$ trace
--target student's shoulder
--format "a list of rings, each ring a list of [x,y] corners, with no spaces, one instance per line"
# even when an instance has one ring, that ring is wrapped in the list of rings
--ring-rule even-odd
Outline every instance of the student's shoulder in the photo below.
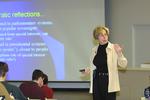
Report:
[[[12,84],[8,83],[6,83],[6,87],[7,87],[14,90],[18,90],[19,88],[16,86]]]
[[[16,88],[16,86],[11,84],[7,82],[3,82],[3,85],[7,88]]]
[[[30,86],[35,85],[34,82],[30,81],[27,81],[22,83],[21,82],[20,86]]]

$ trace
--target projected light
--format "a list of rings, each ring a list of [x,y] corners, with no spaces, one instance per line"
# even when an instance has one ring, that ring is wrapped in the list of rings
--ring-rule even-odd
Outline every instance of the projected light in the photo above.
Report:
[[[86,79],[81,78],[81,74],[78,70],[90,66],[90,58],[91,48],[93,47],[92,40],[92,30],[98,25],[105,25],[104,8],[104,0],[0,0],[0,61],[4,61],[8,63],[9,67],[9,71],[8,75],[7,80],[16,81],[22,81],[31,80],[33,70],[37,69],[41,69],[45,73],[48,75],[49,81],[88,81],[86,77]]]

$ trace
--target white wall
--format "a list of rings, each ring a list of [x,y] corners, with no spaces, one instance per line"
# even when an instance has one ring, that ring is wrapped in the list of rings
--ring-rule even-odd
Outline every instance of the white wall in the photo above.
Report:
[[[149,12],[150,8],[149,3],[150,5],[150,0],[108,0],[109,2],[109,4],[108,4],[110,8],[109,7],[108,13],[109,13],[108,21],[107,21],[111,28],[111,35],[110,40],[113,42],[121,44],[123,46],[125,54],[128,60],[128,66],[133,66],[133,68],[136,64],[134,65],[135,56],[134,55],[134,48],[135,50],[133,43],[135,41],[133,36],[132,38],[133,30],[135,25],[149,25],[150,23],[150,14]],[[146,41],[144,40],[137,40],[140,41]],[[145,45],[147,44],[142,44]],[[144,51],[143,52],[144,54]]]

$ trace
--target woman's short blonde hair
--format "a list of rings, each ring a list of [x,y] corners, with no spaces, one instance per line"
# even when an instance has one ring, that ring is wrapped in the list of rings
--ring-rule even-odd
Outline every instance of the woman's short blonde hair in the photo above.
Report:
[[[109,35],[109,29],[107,27],[103,26],[99,26],[95,28],[93,32],[93,35],[94,39],[98,39],[98,37],[100,34],[104,34],[101,32],[105,30],[107,35]]]

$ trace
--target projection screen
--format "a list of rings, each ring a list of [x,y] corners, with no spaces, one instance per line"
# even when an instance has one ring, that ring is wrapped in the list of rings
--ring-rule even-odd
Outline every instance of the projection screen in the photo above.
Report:
[[[105,19],[104,15],[105,9],[104,4],[104,0],[1,0],[0,3],[0,61],[4,61],[8,63],[9,67],[9,71],[8,73],[7,80],[14,81],[27,81],[32,79],[32,73],[34,69],[39,69],[48,75],[50,81],[83,81],[79,69],[84,68],[90,66],[90,60],[91,48],[94,46],[92,40],[92,34],[93,28],[99,25],[105,25]]]

